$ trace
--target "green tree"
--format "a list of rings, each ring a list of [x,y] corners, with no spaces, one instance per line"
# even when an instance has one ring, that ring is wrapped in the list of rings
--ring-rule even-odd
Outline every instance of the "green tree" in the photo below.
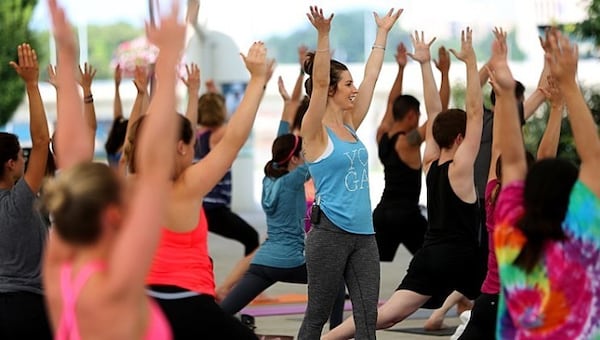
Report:
[[[591,0],[587,11],[588,15],[587,19],[575,25],[575,32],[584,38],[592,38],[596,46],[600,46],[600,0]]]
[[[36,44],[28,25],[35,7],[37,0],[2,0],[0,3],[0,109],[0,126],[5,125],[12,117],[16,109],[22,101],[25,94],[25,90],[24,85],[17,74],[8,64],[10,61],[17,60],[17,46],[22,43],[26,42],[30,44],[35,48]]]

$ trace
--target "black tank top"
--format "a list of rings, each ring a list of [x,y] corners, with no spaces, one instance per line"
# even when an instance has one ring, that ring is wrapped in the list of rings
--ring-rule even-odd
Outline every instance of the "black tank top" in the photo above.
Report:
[[[471,204],[463,201],[455,194],[449,182],[448,171],[451,160],[438,166],[438,159],[431,164],[426,178],[428,219],[429,225],[425,235],[424,247],[435,245],[449,245],[465,247],[477,247],[478,243],[479,211],[477,202]]]
[[[390,203],[404,207],[409,207],[413,208],[418,206],[419,199],[421,188],[421,168],[416,170],[411,168],[403,162],[396,151],[395,146],[399,136],[406,133],[402,131],[394,134],[390,139],[386,133],[381,137],[378,146],[378,156],[384,167],[385,188],[384,188],[381,200],[381,204],[388,204]]]

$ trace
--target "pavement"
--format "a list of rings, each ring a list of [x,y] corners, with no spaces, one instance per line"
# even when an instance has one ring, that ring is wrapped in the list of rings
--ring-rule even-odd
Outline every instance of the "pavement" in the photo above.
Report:
[[[209,233],[209,247],[211,256],[214,261],[215,278],[218,286],[243,255],[243,246],[237,242]],[[395,290],[405,273],[411,258],[410,253],[401,245],[393,262],[381,263],[380,299],[387,299]],[[260,316],[255,318],[256,334],[262,334],[292,336],[295,338],[301,324],[303,315]],[[381,330],[376,332],[379,340],[397,339],[436,340],[449,339],[451,336],[421,335]],[[271,297],[287,294],[307,294],[306,285],[298,284],[278,283],[266,290],[266,296]],[[256,228],[261,236],[261,242],[266,237],[266,225],[264,213],[260,211],[251,211],[249,212],[238,212],[240,216]],[[391,329],[400,329],[418,327],[422,327],[431,311],[421,309],[410,318],[395,326]],[[444,324],[450,326],[457,326],[460,322],[454,310],[449,312]],[[350,313],[346,312],[344,317],[350,317]],[[327,324],[324,330],[328,328]]]

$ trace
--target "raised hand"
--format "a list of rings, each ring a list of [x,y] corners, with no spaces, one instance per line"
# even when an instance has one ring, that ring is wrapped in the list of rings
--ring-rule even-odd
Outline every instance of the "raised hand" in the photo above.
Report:
[[[496,27],[493,32],[495,39],[492,44],[492,54],[489,61],[490,64],[507,63],[508,49],[506,41],[507,33],[501,28]]]
[[[266,54],[267,51],[264,43],[259,41],[252,44],[249,50],[247,55],[240,53],[248,71],[250,72],[252,76],[261,77],[265,77],[267,80],[268,69],[274,65],[274,59],[267,61]]]
[[[402,43],[401,43],[397,45],[396,51],[395,58],[400,68],[401,67],[405,67],[408,61],[407,58],[407,53],[406,46]]]
[[[122,79],[122,71],[120,65],[121,64],[117,64],[115,68],[114,75],[114,79],[115,85],[117,88],[120,84]]]
[[[284,102],[285,102],[289,101],[291,97],[286,89],[284,84],[283,79],[280,75],[278,78],[278,89],[281,96]]]
[[[200,87],[200,71],[198,65],[194,63],[189,64],[191,65],[185,65],[187,76],[187,78],[181,77],[181,79],[188,89],[188,92],[192,92],[197,93]]]
[[[514,92],[515,85],[515,81],[508,66],[507,57],[506,34],[502,29],[494,29],[495,40],[492,44],[492,55],[489,62],[486,65],[490,78],[490,83],[494,89],[495,92],[500,95],[503,93]]]
[[[449,53],[444,46],[440,46],[438,50],[438,60],[434,59],[434,63],[436,67],[440,72],[444,73],[448,73],[449,71],[450,66],[451,62],[450,59],[450,55]]]
[[[31,85],[37,85],[39,77],[39,67],[37,59],[37,55],[34,49],[28,44],[25,43],[18,46],[18,58],[17,63],[10,61],[9,64],[17,73],[26,84]]]
[[[458,59],[466,63],[472,62],[476,62],[476,58],[475,53],[472,46],[472,31],[468,26],[465,30],[461,31],[461,50],[457,51],[453,49],[450,49],[450,52]]]
[[[52,20],[53,34],[59,51],[67,52],[71,54],[75,55],[77,49],[77,45],[75,40],[75,36],[69,23],[64,13],[64,9],[57,4],[56,0],[48,0],[48,5]]]
[[[302,67],[306,58],[309,48],[305,45],[300,45],[298,48],[298,59],[301,66]]]
[[[330,32],[331,22],[334,16],[333,12],[327,19],[324,15],[322,8],[315,6],[310,6],[310,13],[307,13],[307,16],[312,25],[320,32],[325,33]]]
[[[422,64],[430,62],[431,59],[430,48],[433,43],[436,39],[435,37],[430,40],[427,44],[425,41],[424,33],[422,30],[420,36],[416,30],[411,38],[414,50],[414,53],[407,53],[412,59]]]
[[[172,3],[171,12],[161,18],[157,26],[146,22],[146,34],[149,42],[155,45],[160,49],[160,53],[169,52],[175,52],[178,58],[183,48],[186,28],[186,24],[178,19],[179,7],[178,1],[173,1]]]
[[[549,52],[546,53],[546,60],[549,66],[551,74],[556,81],[560,84],[569,81],[575,82],[575,77],[577,72],[578,54],[578,47],[576,44],[572,44],[567,37],[564,36],[557,30],[550,33],[548,40],[550,47]]]
[[[134,72],[134,77],[133,81],[139,94],[143,94],[147,93],[148,87],[148,73],[146,67],[140,66],[136,66]]]
[[[394,8],[391,8],[384,17],[379,17],[377,13],[373,12],[376,23],[378,27],[388,32],[389,32],[403,11],[403,9],[400,9],[394,13]]]
[[[544,87],[541,87],[540,89],[552,106],[558,107],[562,107],[564,104],[564,97],[558,86],[557,82],[552,76],[548,76]]]
[[[56,90],[57,88],[56,69],[56,67],[52,65],[48,65],[47,68],[48,77],[48,81]]]
[[[94,69],[92,65],[91,65],[86,62],[83,69],[79,66],[78,65],[79,71],[79,75],[77,79],[78,82],[82,88],[89,89],[91,88],[92,81],[96,74],[96,69]]]
[[[214,93],[216,94],[220,92],[217,87],[213,79],[209,79],[205,82],[206,90],[209,93]]]

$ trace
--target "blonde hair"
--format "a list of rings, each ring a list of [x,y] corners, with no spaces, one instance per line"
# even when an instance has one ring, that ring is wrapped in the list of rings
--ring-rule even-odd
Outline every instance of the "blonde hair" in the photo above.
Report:
[[[226,120],[227,110],[226,111],[225,98],[221,94],[215,93],[204,93],[198,100],[198,119],[197,124],[208,127],[218,127],[224,124]]]
[[[68,242],[79,244],[93,244],[101,234],[101,213],[109,204],[121,204],[121,186],[118,178],[114,171],[106,164],[89,162],[79,164],[61,172],[57,177],[48,179],[44,186],[41,202],[52,218],[54,226],[60,237]]]

